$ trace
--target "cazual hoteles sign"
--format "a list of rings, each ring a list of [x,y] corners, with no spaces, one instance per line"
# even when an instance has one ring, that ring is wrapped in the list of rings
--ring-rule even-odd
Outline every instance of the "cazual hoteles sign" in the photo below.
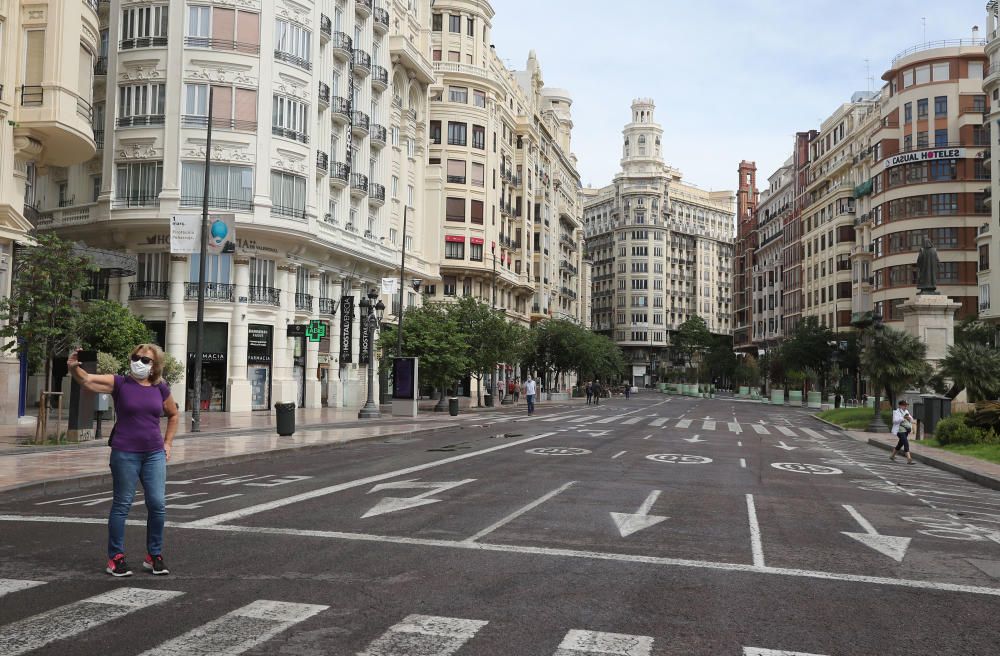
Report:
[[[945,148],[943,149],[932,149],[920,151],[903,153],[890,156],[884,160],[884,168],[887,169],[904,164],[938,160],[945,160],[962,158],[966,157],[966,148]]]

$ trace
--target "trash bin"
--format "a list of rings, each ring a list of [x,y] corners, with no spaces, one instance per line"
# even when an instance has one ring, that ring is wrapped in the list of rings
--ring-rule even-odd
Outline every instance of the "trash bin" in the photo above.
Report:
[[[449,412],[450,416],[457,416],[459,413],[459,399],[456,397],[450,397],[448,404]]]
[[[936,428],[937,422],[951,415],[951,400],[946,396],[932,394],[920,395],[923,406],[923,415],[922,419],[924,427],[924,432],[925,436],[932,435]]]
[[[485,393],[483,399],[484,405],[487,407],[493,407],[493,396],[489,393]]]
[[[280,436],[290,436],[294,434],[295,430],[295,409],[296,407],[294,403],[275,403],[276,415],[276,422],[277,434]]]

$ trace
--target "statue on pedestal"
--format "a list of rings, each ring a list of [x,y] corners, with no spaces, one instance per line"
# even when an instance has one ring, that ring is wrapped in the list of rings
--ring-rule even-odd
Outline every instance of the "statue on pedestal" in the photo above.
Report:
[[[936,288],[939,260],[932,242],[929,237],[925,237],[923,244],[917,259],[917,281],[918,295],[937,295]]]

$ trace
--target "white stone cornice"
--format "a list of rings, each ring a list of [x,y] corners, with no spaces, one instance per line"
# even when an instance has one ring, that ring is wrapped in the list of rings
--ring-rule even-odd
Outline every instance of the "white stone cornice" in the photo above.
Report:
[[[253,67],[246,64],[200,60],[191,60],[190,67],[185,70],[185,79],[202,80],[210,82],[228,83],[254,86],[258,86],[258,77],[249,74]]]

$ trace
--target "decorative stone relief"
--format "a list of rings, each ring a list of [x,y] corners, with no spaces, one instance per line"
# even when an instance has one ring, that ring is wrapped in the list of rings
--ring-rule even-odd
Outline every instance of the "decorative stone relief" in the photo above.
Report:
[[[283,5],[276,10],[276,15],[306,26],[311,26],[311,12],[310,8],[286,1]]]
[[[309,168],[306,163],[306,156],[302,154],[282,149],[277,149],[277,153],[272,159],[272,167],[298,173],[307,173]]]
[[[275,86],[275,90],[282,94],[301,99],[306,100],[310,99],[310,87],[308,82],[283,73],[279,73],[280,82]]]
[[[247,163],[253,163],[255,158],[248,144],[233,142],[225,142],[217,143],[213,141],[211,160],[216,161]],[[188,140],[188,145],[183,149],[182,157],[204,160],[206,141]]]
[[[238,64],[198,60],[191,60],[190,65],[194,68],[186,68],[185,73],[185,79],[202,80],[209,82],[228,83],[258,87],[258,78],[251,74],[252,66]]]
[[[125,70],[119,74],[120,81],[133,81],[154,80],[165,79],[165,71],[157,70],[158,60],[144,60],[146,61],[127,62],[123,63]]]
[[[163,149],[154,147],[155,139],[135,139],[133,140],[122,140],[116,153],[116,158],[125,160],[134,159],[154,159],[163,157]]]

